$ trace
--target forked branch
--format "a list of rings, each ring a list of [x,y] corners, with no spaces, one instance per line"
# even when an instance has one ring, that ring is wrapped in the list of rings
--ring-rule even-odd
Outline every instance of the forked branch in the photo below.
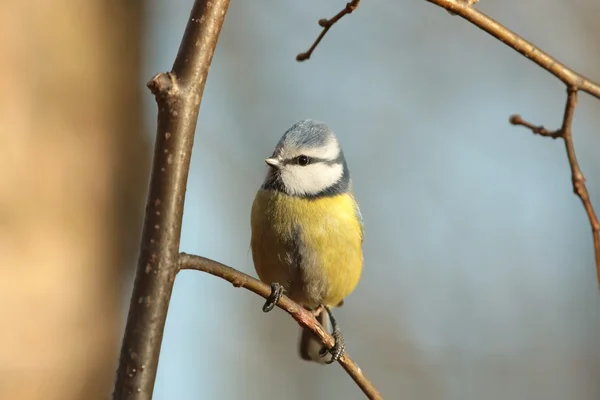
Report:
[[[559,138],[563,139],[571,172],[572,185],[574,193],[580,198],[588,217],[592,230],[597,273],[600,286],[600,224],[593,208],[587,188],[585,183],[586,181],[578,162],[574,148],[572,132],[572,124],[574,112],[577,102],[577,88],[570,85],[567,89],[567,99],[561,128],[553,131],[548,130],[542,126],[536,126],[522,119],[520,115],[514,115],[510,117],[510,122],[514,125],[518,125],[523,126],[529,129],[535,134],[548,137],[555,139]]]

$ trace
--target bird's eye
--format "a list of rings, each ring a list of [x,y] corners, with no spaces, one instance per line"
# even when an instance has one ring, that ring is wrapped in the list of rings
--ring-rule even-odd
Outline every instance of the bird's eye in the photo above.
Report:
[[[309,161],[309,159],[308,157],[304,155],[300,155],[298,158],[298,163],[300,166],[304,166],[308,165]]]

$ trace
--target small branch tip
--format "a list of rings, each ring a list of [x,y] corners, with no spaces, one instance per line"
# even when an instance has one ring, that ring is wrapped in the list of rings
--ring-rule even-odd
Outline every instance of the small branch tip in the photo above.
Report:
[[[551,138],[556,139],[564,136],[564,131],[561,129],[553,131],[549,131],[549,130],[542,126],[536,126],[525,120],[519,115],[515,114],[509,118],[510,123],[517,126],[522,126],[532,131],[532,133],[542,136]]]
[[[162,72],[155,75],[146,85],[154,96],[156,97],[165,95],[171,91],[175,85],[174,79],[175,79],[174,75],[170,72]]]
[[[522,117],[518,114],[514,114],[510,116],[509,121],[512,125],[518,125],[522,123],[523,122]]]
[[[359,6],[360,0],[352,0],[346,4],[344,8],[333,17],[329,19],[325,18],[319,19],[318,23],[323,29],[308,51],[301,53],[296,56],[296,60],[300,62],[309,59],[311,55],[330,28],[340,20],[344,16],[351,13]]]
[[[307,52],[303,52],[305,53],[300,53],[296,56],[296,60],[299,62],[301,62],[309,59],[310,58],[310,54]]]

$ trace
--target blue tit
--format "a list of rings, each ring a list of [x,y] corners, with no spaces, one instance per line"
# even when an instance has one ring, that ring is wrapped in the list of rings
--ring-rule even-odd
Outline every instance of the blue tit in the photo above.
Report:
[[[286,131],[276,146],[271,157],[265,160],[269,168],[265,179],[254,200],[251,215],[251,249],[256,272],[262,281],[271,285],[272,293],[263,310],[269,312],[284,291],[292,300],[311,310],[327,330],[325,310],[331,322],[335,346],[330,350],[325,349],[309,330],[302,330],[300,341],[300,354],[303,359],[329,363],[338,360],[345,350],[343,338],[330,308],[340,306],[345,298],[355,289],[361,276],[363,261],[362,247],[363,239],[363,224],[359,207],[351,191],[350,173],[337,138],[325,123],[307,120],[295,124]]]

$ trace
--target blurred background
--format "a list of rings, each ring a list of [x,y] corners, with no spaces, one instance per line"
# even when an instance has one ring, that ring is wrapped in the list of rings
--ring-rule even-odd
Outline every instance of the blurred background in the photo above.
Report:
[[[330,31],[309,61],[296,63],[296,54],[307,49],[320,31],[316,20],[336,14],[345,2],[311,0],[264,3],[232,1],[212,64],[201,108],[187,194],[181,250],[209,257],[256,276],[248,246],[250,205],[267,169],[263,162],[285,130],[300,118],[326,120],[342,142],[366,224],[364,273],[360,285],[337,313],[351,355],[387,399],[597,399],[600,394],[600,310],[589,223],[578,199],[573,195],[564,145],[507,123],[512,112],[553,129],[561,124],[566,90],[558,80],[474,26],[424,1],[368,1]],[[9,1],[0,14],[3,94],[0,98],[0,318],[0,399],[106,399],[111,391],[134,276],[156,119],[156,105],[145,84],[155,73],[171,69],[193,0],[35,2]],[[361,399],[365,397],[339,366],[324,367],[301,361],[297,355],[298,325],[281,310],[262,314],[263,299],[206,274],[185,270],[177,278],[165,329],[154,399]],[[600,82],[600,3],[594,0],[481,1],[476,7],[580,72]],[[582,93],[574,122],[575,144],[595,207],[600,211],[600,102]]]

